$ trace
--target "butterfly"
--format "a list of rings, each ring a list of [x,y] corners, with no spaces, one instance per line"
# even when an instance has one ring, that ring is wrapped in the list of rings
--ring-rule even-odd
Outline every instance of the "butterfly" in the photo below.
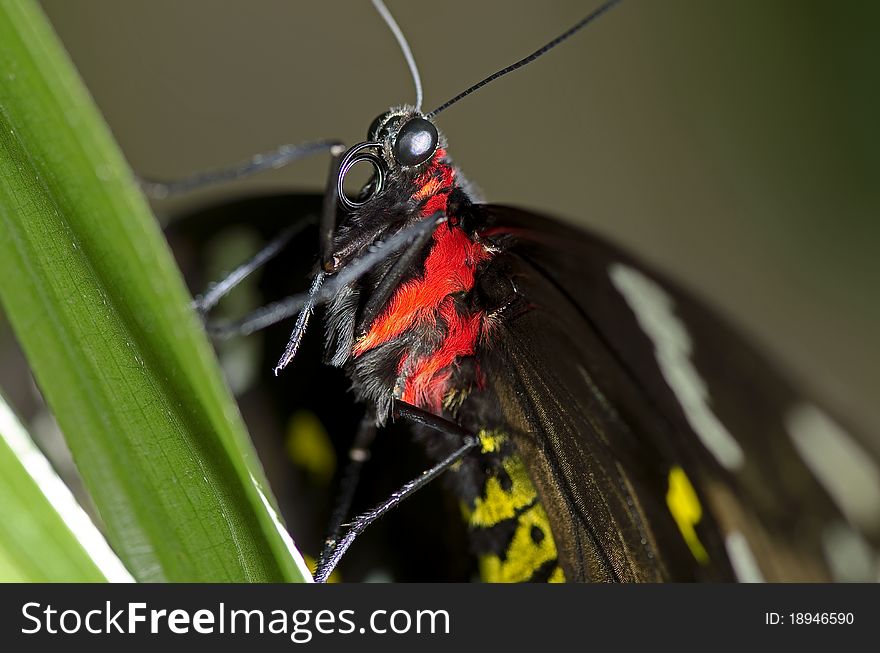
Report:
[[[228,170],[175,183],[145,182],[145,190],[159,196],[289,163],[315,153],[330,153],[332,163],[325,194],[307,199],[318,217],[319,257],[309,292],[286,298],[231,323],[208,325],[216,337],[246,334],[295,316],[292,334],[274,372],[278,374],[294,361],[314,312],[322,307],[327,363],[345,370],[357,398],[370,409],[352,456],[350,478],[356,478],[375,429],[395,420],[413,424],[435,465],[381,504],[344,525],[352,497],[342,494],[315,578],[324,581],[358,535],[369,525],[433,479],[443,476],[459,501],[483,578],[492,581],[613,581],[620,582],[872,579],[875,575],[880,524],[880,469],[872,452],[833,415],[796,388],[745,339],[687,291],[607,241],[534,212],[482,202],[449,156],[449,147],[435,120],[441,112],[495,79],[538,58],[615,6],[612,0],[536,52],[476,84],[434,110],[422,112],[420,85],[411,52],[383,3],[374,2],[396,36],[416,78],[417,103],[394,107],[374,120],[364,141],[351,147],[329,140],[288,147]],[[252,259],[195,300],[205,314],[233,287],[289,244],[296,235],[290,228]],[[368,183],[354,194],[345,187],[350,171],[364,164],[373,171]]]

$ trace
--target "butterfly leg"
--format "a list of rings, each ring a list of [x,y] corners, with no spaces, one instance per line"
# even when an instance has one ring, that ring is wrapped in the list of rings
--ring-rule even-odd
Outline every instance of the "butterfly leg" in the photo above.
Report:
[[[250,275],[278,255],[305,226],[314,222],[310,216],[306,216],[280,234],[247,261],[239,266],[223,279],[210,285],[208,289],[194,299],[193,306],[203,316],[218,303],[220,299],[230,292]],[[320,234],[322,250],[332,238],[335,228],[336,206],[336,176],[338,172],[340,158],[344,148],[340,143],[328,142],[335,146],[329,148],[331,155],[331,163],[328,175],[327,189],[325,193],[320,221]],[[273,154],[256,156],[271,160]],[[203,180],[212,173],[200,176]],[[174,183],[187,184],[186,180]],[[284,146],[290,150],[293,146]],[[291,158],[283,163],[291,162]],[[288,151],[287,156],[293,156]],[[275,153],[276,157],[281,150]]]
[[[178,180],[162,180],[138,177],[139,183],[144,194],[153,199],[163,199],[228,181],[246,178],[264,171],[280,168],[312,155],[328,152],[338,158],[344,152],[344,146],[341,142],[333,140],[321,140],[297,145],[283,145],[272,151],[255,155],[244,161],[222,168],[197,173]]]
[[[426,426],[442,433],[460,438],[462,443],[458,449],[413,480],[405,484],[382,503],[354,518],[345,532],[339,539],[327,542],[316,569],[315,578],[316,582],[325,582],[355,538],[373,522],[443,473],[479,445],[479,438],[464,429],[454,422],[440,417],[404,402],[396,402],[393,413],[395,417]]]
[[[341,529],[350,509],[363,466],[370,458],[370,448],[377,432],[375,415],[374,411],[369,410],[362,420],[352,445],[348,453],[348,462],[340,484],[326,537],[319,559],[324,559],[331,553],[334,543],[338,540]]]
[[[423,240],[424,233],[433,231],[444,218],[436,216],[406,227],[383,242],[377,242],[364,254],[350,262],[313,293],[304,293],[290,296],[260,308],[236,320],[220,323],[209,323],[206,327],[212,336],[222,339],[253,333],[281,321],[298,313],[309,303],[315,306],[323,304],[331,299],[342,289],[373,269],[375,265],[391,255],[405,248],[416,249]],[[394,276],[395,285],[400,283],[400,274]]]
[[[285,229],[252,257],[240,265],[221,280],[211,283],[205,291],[194,298],[192,305],[200,314],[205,315],[225,296],[252,274],[281,253],[284,249],[302,229],[314,221],[307,218]]]

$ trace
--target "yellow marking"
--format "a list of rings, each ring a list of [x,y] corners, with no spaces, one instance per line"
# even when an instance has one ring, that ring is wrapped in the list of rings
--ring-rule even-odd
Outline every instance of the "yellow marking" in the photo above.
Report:
[[[550,576],[548,580],[549,583],[562,583],[566,582],[564,573],[561,567],[557,566],[554,570]]]
[[[669,486],[666,497],[668,507],[686,543],[696,560],[703,566],[709,563],[709,555],[699,539],[695,527],[702,517],[702,508],[696,492],[682,467],[675,466],[669,471]]]
[[[503,454],[501,464],[510,483],[503,486],[498,476],[489,476],[485,481],[482,494],[475,499],[472,507],[464,501],[461,505],[462,514],[471,528],[490,528],[511,519],[515,520],[514,533],[502,557],[496,554],[481,555],[479,562],[481,576],[485,582],[521,582],[530,580],[541,567],[557,559],[557,551],[547,516],[520,456]],[[504,432],[485,430],[479,432],[482,454],[500,453],[509,441]],[[557,565],[547,579],[551,582],[565,582],[564,572]],[[536,543],[532,536],[533,529],[539,529],[543,535]]]
[[[336,465],[336,459],[335,452],[326,431],[318,418],[311,411],[298,411],[291,418],[288,425],[286,440],[286,450],[290,459],[294,464],[307,470],[319,482],[326,485],[332,479]]]
[[[317,561],[314,557],[307,555],[302,556],[313,576],[315,574],[317,567]],[[326,582],[329,583],[342,583],[340,574],[337,568],[337,570],[332,571]]]
[[[499,451],[503,445],[507,440],[507,436],[499,431],[489,431],[484,429],[479,432],[479,437],[481,444],[481,453],[485,454]]]
[[[484,496],[475,498],[474,507],[469,520],[470,526],[481,527],[491,527],[502,521],[515,517],[519,511],[536,501],[537,495],[522,461],[518,456],[512,456],[501,462],[511,482],[510,489],[506,491],[497,477],[488,478],[484,487]]]
[[[522,513],[517,520],[517,526],[504,560],[496,555],[485,555],[480,558],[480,571],[484,582],[503,583],[524,582],[529,580],[540,567],[548,562],[556,559],[557,553],[546,513],[540,503]],[[532,537],[532,527],[540,528],[545,535],[537,544]],[[564,576],[558,567],[551,577],[552,582],[563,582]]]

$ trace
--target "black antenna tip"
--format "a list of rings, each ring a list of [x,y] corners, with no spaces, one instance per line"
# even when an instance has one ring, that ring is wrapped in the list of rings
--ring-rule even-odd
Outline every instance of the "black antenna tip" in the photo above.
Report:
[[[481,80],[430,112],[426,114],[427,119],[431,119],[441,112],[472,93],[495,80],[534,61],[572,36],[615,6],[623,0],[608,0],[587,16],[567,30],[528,56]]]

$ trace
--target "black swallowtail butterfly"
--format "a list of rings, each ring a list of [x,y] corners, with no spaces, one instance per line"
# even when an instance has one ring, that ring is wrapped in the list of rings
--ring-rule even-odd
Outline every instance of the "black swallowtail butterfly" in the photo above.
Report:
[[[416,104],[393,108],[372,122],[365,141],[347,149],[336,141],[320,141],[259,157],[236,168],[175,183],[145,182],[145,190],[160,196],[286,164],[311,154],[330,152],[333,162],[325,195],[292,200],[305,214],[319,213],[320,260],[309,292],[282,300],[233,323],[212,326],[217,337],[251,332],[296,315],[293,333],[275,374],[293,360],[314,309],[324,306],[327,362],[346,370],[358,398],[372,408],[350,464],[358,468],[374,427],[393,419],[415,423],[436,466],[341,531],[351,496],[344,492],[316,577],[323,581],[359,532],[411,493],[444,472],[458,496],[483,578],[498,581],[688,581],[869,579],[875,572],[880,530],[880,472],[872,454],[823,409],[796,390],[743,339],[685,291],[608,242],[535,213],[479,202],[450,158],[433,118],[465,95],[541,55],[616,5],[612,0],[539,50],[429,112],[422,112],[420,88]],[[250,261],[195,301],[206,312],[242,279],[281,251],[295,235],[290,229]],[[366,163],[374,173],[362,191],[350,196],[343,183],[352,167]],[[382,3],[376,2],[410,60],[408,46]]]

